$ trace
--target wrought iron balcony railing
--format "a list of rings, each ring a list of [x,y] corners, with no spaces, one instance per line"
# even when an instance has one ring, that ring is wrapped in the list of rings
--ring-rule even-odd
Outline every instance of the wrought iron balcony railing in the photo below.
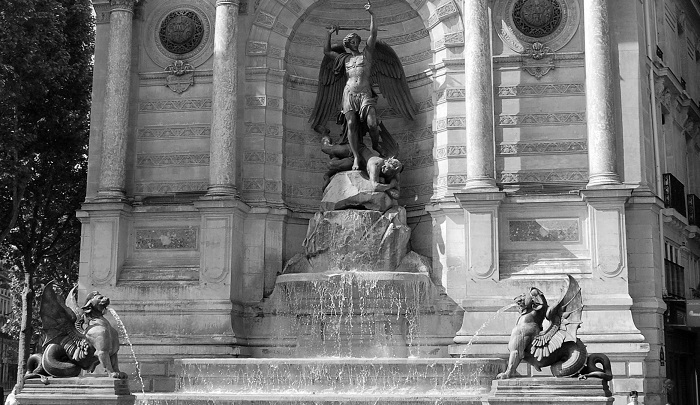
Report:
[[[690,225],[700,226],[700,198],[694,194],[689,194],[687,197],[687,204],[688,214],[687,218]]]
[[[670,173],[665,173],[663,176],[664,198],[664,203],[666,208],[674,208],[681,216],[686,216],[686,198],[683,184],[674,176]]]

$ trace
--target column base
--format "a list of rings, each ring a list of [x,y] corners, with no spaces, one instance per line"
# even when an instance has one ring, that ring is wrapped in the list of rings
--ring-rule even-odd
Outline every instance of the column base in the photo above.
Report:
[[[209,196],[237,196],[237,190],[235,186],[231,185],[211,185],[208,187],[207,194]]]
[[[115,188],[111,189],[100,189],[97,193],[96,200],[106,200],[118,202],[126,201],[127,199],[124,190]]]
[[[474,178],[468,179],[465,183],[464,190],[475,191],[496,192],[500,190],[496,185],[495,179],[487,177],[482,178]]]
[[[593,188],[620,187],[621,183],[619,176],[615,173],[602,173],[602,174],[589,175],[589,181],[586,186],[587,189]]]

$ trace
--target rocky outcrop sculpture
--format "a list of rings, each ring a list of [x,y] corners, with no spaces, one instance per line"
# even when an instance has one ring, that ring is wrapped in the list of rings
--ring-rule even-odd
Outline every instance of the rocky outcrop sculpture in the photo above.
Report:
[[[93,373],[98,364],[107,369],[108,377],[124,379],[128,376],[119,370],[118,361],[119,340],[117,332],[103,315],[110,303],[110,299],[95,291],[89,293],[83,307],[78,307],[74,295],[75,287],[70,293],[64,304],[54,290],[53,282],[45,286],[41,299],[40,312],[43,333],[42,338],[43,353],[32,354],[28,360],[25,379],[40,378],[46,382],[48,377],[77,377],[83,369]]]
[[[581,323],[583,304],[581,294],[581,289],[575,279],[569,275],[566,292],[559,302],[550,307],[542,291],[534,287],[514,299],[519,307],[521,314],[511,334],[508,346],[510,353],[506,371],[497,375],[498,380],[516,377],[516,369],[523,359],[539,371],[543,367],[551,367],[552,374],[556,377],[568,377],[577,376],[581,378],[596,377],[608,381],[613,378],[609,359],[603,354],[588,354],[585,345],[576,335]],[[549,327],[544,331],[543,326],[545,318],[550,322]]]

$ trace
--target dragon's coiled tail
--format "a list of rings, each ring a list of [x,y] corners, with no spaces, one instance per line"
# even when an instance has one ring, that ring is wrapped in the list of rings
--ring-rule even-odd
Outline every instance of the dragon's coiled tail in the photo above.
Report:
[[[56,377],[75,377],[79,375],[81,371],[81,367],[70,361],[70,360],[62,346],[55,344],[48,344],[45,349],[41,361],[43,369],[49,374]]]
[[[585,346],[581,340],[578,338],[576,342],[567,342],[559,350],[563,351],[562,361],[552,364],[551,369],[552,374],[556,377],[568,377],[576,375],[587,365],[588,354]]]

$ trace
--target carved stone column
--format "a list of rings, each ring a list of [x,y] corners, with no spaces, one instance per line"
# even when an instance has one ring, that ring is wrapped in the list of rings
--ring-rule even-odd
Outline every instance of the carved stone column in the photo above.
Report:
[[[214,40],[212,115],[210,154],[210,177],[208,191],[208,195],[232,196],[236,195],[236,146],[237,96],[237,63],[236,59],[237,47],[237,18],[239,4],[238,0],[217,0]]]
[[[106,89],[104,103],[104,116],[102,140],[102,159],[97,198],[121,200],[125,198],[125,167],[129,101],[131,68],[132,23],[135,0],[111,0],[110,23],[110,36],[108,52],[108,65]]]
[[[600,186],[621,184],[616,165],[616,152],[613,89],[613,78],[608,19],[607,0],[587,0],[584,4],[585,50],[586,88],[587,127],[588,137],[589,180],[587,188]]]
[[[470,53],[465,59],[465,88],[468,99],[466,106],[466,146],[467,164],[465,189],[487,189],[495,192],[496,186],[494,175],[494,126],[492,64],[492,56],[488,5],[488,1],[475,1],[471,0],[464,2],[464,19],[466,23],[464,28],[465,48]]]

